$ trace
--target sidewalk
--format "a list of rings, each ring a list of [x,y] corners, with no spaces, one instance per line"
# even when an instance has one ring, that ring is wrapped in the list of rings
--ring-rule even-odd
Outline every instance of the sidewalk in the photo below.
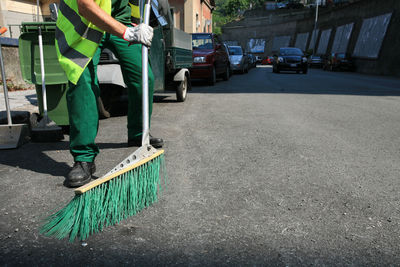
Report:
[[[10,108],[12,112],[17,111],[27,111],[31,113],[38,112],[38,103],[37,99],[36,90],[34,89],[28,89],[30,90],[16,91],[8,92],[8,93]],[[6,110],[5,103],[4,94],[3,90],[1,90],[0,95],[0,120],[4,118],[6,118]]]

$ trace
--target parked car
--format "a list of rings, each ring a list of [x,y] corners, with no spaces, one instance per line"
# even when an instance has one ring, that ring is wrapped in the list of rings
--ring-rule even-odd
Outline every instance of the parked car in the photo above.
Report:
[[[288,7],[288,2],[278,2],[277,4],[276,2],[277,9],[287,9]]]
[[[302,8],[305,6],[297,0],[287,0],[289,1],[284,1],[276,3],[277,10],[278,9],[295,9]]]
[[[273,65],[274,58],[272,56],[268,56],[264,59],[263,59],[261,64],[264,65]]]
[[[228,46],[229,53],[229,57],[231,64],[231,69],[234,71],[238,71],[242,73],[247,73],[249,69],[249,62],[248,58],[244,52],[243,51],[242,47],[238,46]]]
[[[323,59],[319,56],[318,56],[313,55],[308,58],[308,66],[311,67],[316,67],[320,68],[322,67],[324,62],[323,63]]]
[[[328,70],[333,71],[340,70],[355,71],[355,66],[354,62],[352,58],[349,54],[345,53],[330,53],[326,58],[323,67],[324,70]]]
[[[295,9],[299,9],[304,8],[304,5],[298,1],[292,1],[294,0],[288,2],[290,3],[287,4],[287,8]]]
[[[228,56],[229,66],[229,76],[232,76],[233,72],[231,68],[231,65],[229,55],[228,45],[224,43],[222,43],[223,48]]]
[[[192,79],[203,79],[207,80],[210,85],[214,85],[216,82],[218,76],[221,76],[224,80],[228,80],[230,76],[230,64],[229,57],[224,46],[217,36],[211,33],[192,33],[193,64],[190,70],[190,74]]]
[[[274,55],[273,70],[274,73],[278,73],[281,71],[295,71],[298,73],[302,72],[305,75],[308,71],[308,64],[307,59],[299,48],[291,47],[285,47],[279,49],[278,55]]]
[[[256,67],[256,57],[252,54],[247,54],[249,59],[249,67],[252,68]]]

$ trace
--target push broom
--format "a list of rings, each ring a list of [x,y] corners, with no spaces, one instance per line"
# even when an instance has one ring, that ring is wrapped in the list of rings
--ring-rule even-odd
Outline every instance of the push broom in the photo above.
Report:
[[[101,231],[106,227],[117,224],[122,220],[134,215],[145,208],[157,201],[157,195],[160,182],[160,172],[164,170],[164,151],[156,149],[150,145],[149,138],[149,106],[148,101],[149,97],[148,88],[148,48],[142,45],[142,105],[143,125],[142,146],[121,162],[104,176],[96,180],[75,190],[75,197],[71,200],[67,206],[47,218],[40,231],[47,236],[54,236],[60,239],[68,237],[71,242],[76,238],[83,240],[87,239],[90,235]],[[144,23],[149,24],[150,8],[150,1],[147,0],[144,10]]]

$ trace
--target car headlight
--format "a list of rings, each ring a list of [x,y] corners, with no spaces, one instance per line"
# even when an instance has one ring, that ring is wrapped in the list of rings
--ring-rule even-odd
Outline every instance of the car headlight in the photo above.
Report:
[[[205,63],[206,61],[206,57],[194,57],[193,62],[196,63]]]
[[[278,57],[278,62],[283,63],[284,61],[284,60],[282,57]]]
[[[305,63],[307,62],[307,58],[305,57],[302,58],[304,64]]]

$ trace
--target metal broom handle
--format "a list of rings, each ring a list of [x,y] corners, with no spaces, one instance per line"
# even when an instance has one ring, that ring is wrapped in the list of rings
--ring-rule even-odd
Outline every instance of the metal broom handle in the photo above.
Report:
[[[2,78],[3,84],[4,94],[6,109],[7,116],[8,126],[11,126],[12,124],[12,119],[10,109],[8,94],[8,91],[6,81],[4,66],[3,59],[1,41],[0,43],[0,61]],[[0,36],[8,30],[4,27],[3,26],[0,30]]]
[[[142,123],[143,125],[142,142],[142,146],[146,146],[150,144],[149,139],[149,97],[148,74],[148,47],[142,44],[142,113],[143,119]],[[150,9],[151,5],[150,0],[146,0],[144,8],[144,23],[149,26]]]

